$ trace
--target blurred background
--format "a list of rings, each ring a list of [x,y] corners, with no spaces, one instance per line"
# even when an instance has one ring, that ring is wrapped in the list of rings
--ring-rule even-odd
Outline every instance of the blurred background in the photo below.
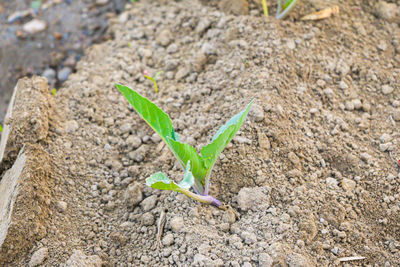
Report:
[[[51,88],[56,88],[67,79],[68,75],[75,70],[75,65],[82,55],[83,49],[93,43],[100,42],[108,38],[106,34],[108,25],[108,19],[123,11],[125,5],[130,0],[6,0],[0,0],[0,124],[2,124],[13,89],[18,79],[24,76],[41,75],[45,76],[49,81]]]

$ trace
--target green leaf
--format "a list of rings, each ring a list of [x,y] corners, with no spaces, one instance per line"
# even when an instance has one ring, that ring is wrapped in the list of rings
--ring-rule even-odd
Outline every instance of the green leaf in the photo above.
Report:
[[[178,185],[180,187],[185,189],[189,189],[193,186],[194,182],[194,177],[191,171],[190,162],[191,161],[188,161],[186,167],[184,176],[182,180]]]
[[[116,86],[121,93],[125,96],[128,101],[142,118],[152,127],[154,131],[158,133],[163,140],[169,145],[168,137],[173,140],[176,140],[175,132],[173,127],[172,122],[168,115],[148,99],[142,96],[130,88],[116,83]]]
[[[184,176],[182,180],[179,184],[177,184],[173,181],[170,180],[164,173],[160,172],[158,172],[152,175],[148,178],[146,180],[146,185],[147,185],[153,188],[163,190],[170,190],[180,192],[185,191],[181,189],[185,189],[187,190],[191,188],[193,186],[194,182],[194,178],[191,172],[190,166],[190,162],[189,160],[186,166],[186,167]]]
[[[161,172],[157,172],[146,179],[146,185],[156,189],[165,190],[170,190],[175,191],[179,190],[180,187],[168,178],[165,174]]]
[[[187,144],[181,143],[179,137],[173,127],[172,122],[168,115],[162,111],[162,110],[149,100],[128,87],[116,83],[116,86],[122,94],[126,97],[128,101],[142,118],[156,131],[169,147],[182,166],[186,166],[187,162],[191,160],[191,167],[194,177],[201,182],[204,178],[207,172],[204,166],[203,160],[193,147]],[[200,183],[196,182],[196,189],[203,191]]]
[[[1,124],[0,125],[0,132],[3,132],[3,128]]]
[[[181,159],[182,163],[183,167],[184,166],[190,161],[191,163],[191,167],[194,177],[201,182],[202,182],[207,172],[204,165],[204,161],[202,157],[198,154],[194,147],[193,147],[188,144],[180,142],[175,140],[169,139],[170,144],[172,148],[176,153],[179,158]]]
[[[295,0],[286,0],[284,4],[283,10],[284,8],[284,10]]]
[[[210,204],[220,207],[222,203],[211,196],[207,195],[200,195],[194,193],[188,190],[193,184],[194,178],[190,171],[190,163],[188,163],[183,180],[178,184],[170,180],[164,173],[160,172],[156,173],[152,175],[146,179],[146,185],[151,187],[155,189],[164,190],[169,190],[178,192],[182,193],[191,198],[195,200],[199,201],[203,203]]]
[[[201,153],[205,164],[205,168],[210,171],[219,155],[226,146],[234,137],[246,118],[252,104],[254,101],[253,99],[247,106],[244,110],[234,116],[224,125],[219,129],[212,139],[211,143],[205,146],[201,149]]]

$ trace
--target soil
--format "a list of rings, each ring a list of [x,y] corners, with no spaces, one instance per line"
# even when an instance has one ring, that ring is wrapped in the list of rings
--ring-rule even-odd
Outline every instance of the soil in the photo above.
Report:
[[[12,261],[1,259],[6,266],[25,266],[45,253],[41,261],[45,266],[69,266],[81,256],[94,266],[298,266],[400,266],[400,170],[397,162],[400,158],[400,30],[398,17],[381,12],[375,1],[301,1],[286,20],[280,21],[272,17],[264,18],[257,2],[233,1],[231,6],[213,1],[183,1],[137,1],[112,22],[109,31],[113,39],[90,47],[55,97],[54,111],[50,115],[48,136],[39,143],[51,159],[51,202],[45,237],[34,242],[28,252],[15,256]],[[182,140],[199,148],[208,143],[220,125],[256,98],[247,120],[231,144],[225,149],[214,167],[212,178],[212,194],[234,208],[226,211],[200,204],[180,194],[155,190],[144,186],[144,179],[159,170],[178,181],[183,174],[170,151],[132,109],[115,87],[115,82],[128,85],[153,101],[169,114]],[[301,16],[335,3],[340,7],[340,14],[321,21],[299,21]],[[152,74],[164,70],[158,79],[159,93],[155,93],[151,82],[144,78],[143,71]],[[157,224],[164,213],[166,221],[160,244],[157,243]],[[360,256],[366,259],[341,263],[342,257]],[[399,5],[392,1],[393,6],[399,10]]]

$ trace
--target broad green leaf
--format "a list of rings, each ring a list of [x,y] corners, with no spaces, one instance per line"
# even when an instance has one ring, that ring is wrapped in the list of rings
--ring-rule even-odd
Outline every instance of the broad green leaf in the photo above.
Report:
[[[183,180],[178,184],[175,183],[168,178],[164,173],[160,172],[156,173],[152,175],[146,179],[146,185],[151,187],[155,189],[164,190],[169,190],[178,192],[182,193],[191,198],[200,202],[214,205],[218,207],[221,206],[221,202],[212,197],[208,195],[202,195],[196,194],[190,191],[189,190],[194,181],[195,181],[193,176],[190,171],[190,163],[188,163]]]
[[[165,190],[170,190],[175,191],[179,190],[180,187],[168,178],[165,174],[161,172],[157,172],[146,179],[146,185],[156,189]]]
[[[247,106],[244,110],[234,116],[224,125],[219,129],[212,139],[211,143],[205,146],[201,149],[201,153],[205,164],[205,168],[211,171],[211,169],[219,155],[226,146],[232,139],[234,137],[246,118],[247,115],[254,100],[252,100]]]
[[[188,144],[179,142],[180,141],[174,140],[173,140],[169,138],[170,145],[177,155],[182,161],[183,166],[185,166],[190,159],[191,165],[191,167],[193,175],[196,179],[197,180],[202,181],[204,178],[207,172],[204,165],[204,161],[200,155],[197,152],[194,147],[193,147]]]
[[[201,191],[202,191],[201,181],[203,180],[207,172],[204,166],[203,160],[193,147],[187,144],[181,143],[178,135],[173,128],[172,122],[168,115],[162,111],[162,110],[149,100],[128,87],[116,83],[116,86],[122,94],[126,97],[128,101],[138,113],[160,136],[169,147],[183,168],[188,163],[186,162],[191,161],[191,168],[193,171],[193,175],[196,179],[196,188]]]
[[[286,0],[284,4],[283,10],[284,9],[285,9],[295,0]]]
[[[142,96],[130,88],[119,84],[115,85],[142,118],[152,127],[154,131],[158,133],[163,140],[168,144],[167,136],[173,140],[175,140],[175,132],[173,127],[172,122],[168,115],[148,99]]]
[[[165,190],[170,190],[175,191],[182,192],[182,188],[187,190],[191,188],[193,186],[194,182],[194,178],[191,172],[190,165],[190,161],[188,161],[183,179],[182,180],[179,184],[177,184],[169,179],[164,173],[160,172],[158,172],[152,175],[148,178],[146,180],[146,185],[156,189]]]
[[[178,185],[180,187],[185,189],[189,189],[193,186],[194,182],[194,177],[191,171],[190,162],[191,161],[188,161],[186,167],[184,176],[182,180]]]

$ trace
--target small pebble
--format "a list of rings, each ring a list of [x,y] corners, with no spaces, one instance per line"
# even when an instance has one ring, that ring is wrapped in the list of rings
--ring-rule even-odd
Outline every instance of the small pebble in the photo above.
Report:
[[[79,129],[79,127],[78,123],[74,120],[70,120],[65,123],[65,129],[67,133],[72,133]]]
[[[354,99],[352,102],[354,106],[354,109],[359,110],[362,108],[362,103],[360,99]]]
[[[291,39],[290,38],[287,42],[287,44],[286,44],[288,48],[292,50],[296,48],[296,43]]]
[[[45,77],[48,81],[50,83],[51,83],[55,80],[56,76],[56,71],[50,68],[49,68],[42,72],[41,76]]]
[[[331,98],[332,98],[334,93],[332,89],[331,88],[327,88],[323,90],[323,91],[326,96],[326,97]]]
[[[57,201],[56,203],[56,207],[58,211],[63,213],[66,212],[67,208],[67,206],[68,206],[66,202],[62,201]]]
[[[96,5],[101,6],[105,5],[110,1],[108,0],[96,0],[95,4],[96,2]]]
[[[135,183],[129,185],[127,189],[125,191],[123,195],[123,198],[128,206],[133,207],[137,205],[142,201],[143,197],[143,192],[142,194],[143,186],[139,183],[135,182]]]
[[[60,82],[63,82],[67,80],[68,78],[68,77],[72,71],[71,68],[67,67],[62,68],[59,72],[58,71],[57,77]]]
[[[351,101],[347,101],[345,104],[345,109],[349,111],[353,111],[355,107],[354,106],[353,102]]]
[[[400,121],[400,109],[396,109],[393,113],[393,115],[392,115],[394,120],[396,121]]]
[[[175,79],[179,81],[180,80],[188,76],[190,72],[190,69],[188,67],[184,66],[180,68],[175,75]]]
[[[145,212],[152,210],[155,206],[157,201],[157,196],[155,195],[151,195],[153,196],[148,197],[141,202],[141,206]]]
[[[157,35],[156,40],[157,44],[161,45],[165,47],[167,47],[171,42],[172,35],[170,31],[166,29],[164,30],[163,30]]]
[[[35,34],[39,32],[44,31],[46,28],[47,24],[45,21],[36,19],[34,19],[30,21],[23,25],[23,30],[31,34]]]
[[[393,87],[392,87],[389,85],[383,85],[382,88],[382,93],[385,95],[391,94],[394,90]]]
[[[174,237],[172,233],[167,233],[169,234],[166,234],[162,240],[162,244],[166,246],[169,246],[173,244],[174,242]]]
[[[141,146],[142,142],[141,138],[135,135],[131,135],[126,139],[126,143],[130,149],[136,149]]]
[[[344,177],[341,184],[343,188],[344,189],[349,192],[353,192],[353,190],[354,190],[356,186],[356,182],[353,180],[345,178]]]
[[[360,156],[361,160],[365,162],[366,163],[370,163],[371,159],[371,156],[367,153],[361,153]]]
[[[150,226],[154,224],[154,217],[151,212],[147,212],[143,214],[141,220],[142,224],[146,226]]]
[[[42,265],[45,260],[48,256],[48,249],[47,247],[43,247],[34,252],[28,265],[29,267],[33,267],[37,266]]]
[[[328,187],[332,189],[335,189],[337,187],[338,183],[338,182],[335,178],[329,177],[326,180],[327,187]]]
[[[182,229],[184,225],[184,221],[182,217],[180,216],[176,216],[172,218],[170,222],[171,227],[174,232],[180,232]]]
[[[269,254],[265,253],[260,253],[258,258],[259,264],[259,266],[271,267],[273,263],[273,259],[272,258]]]
[[[339,88],[343,90],[348,89],[348,86],[343,80],[339,82]]]
[[[262,107],[256,103],[253,103],[250,110],[249,114],[252,119],[256,122],[262,122],[264,119],[264,111]]]

